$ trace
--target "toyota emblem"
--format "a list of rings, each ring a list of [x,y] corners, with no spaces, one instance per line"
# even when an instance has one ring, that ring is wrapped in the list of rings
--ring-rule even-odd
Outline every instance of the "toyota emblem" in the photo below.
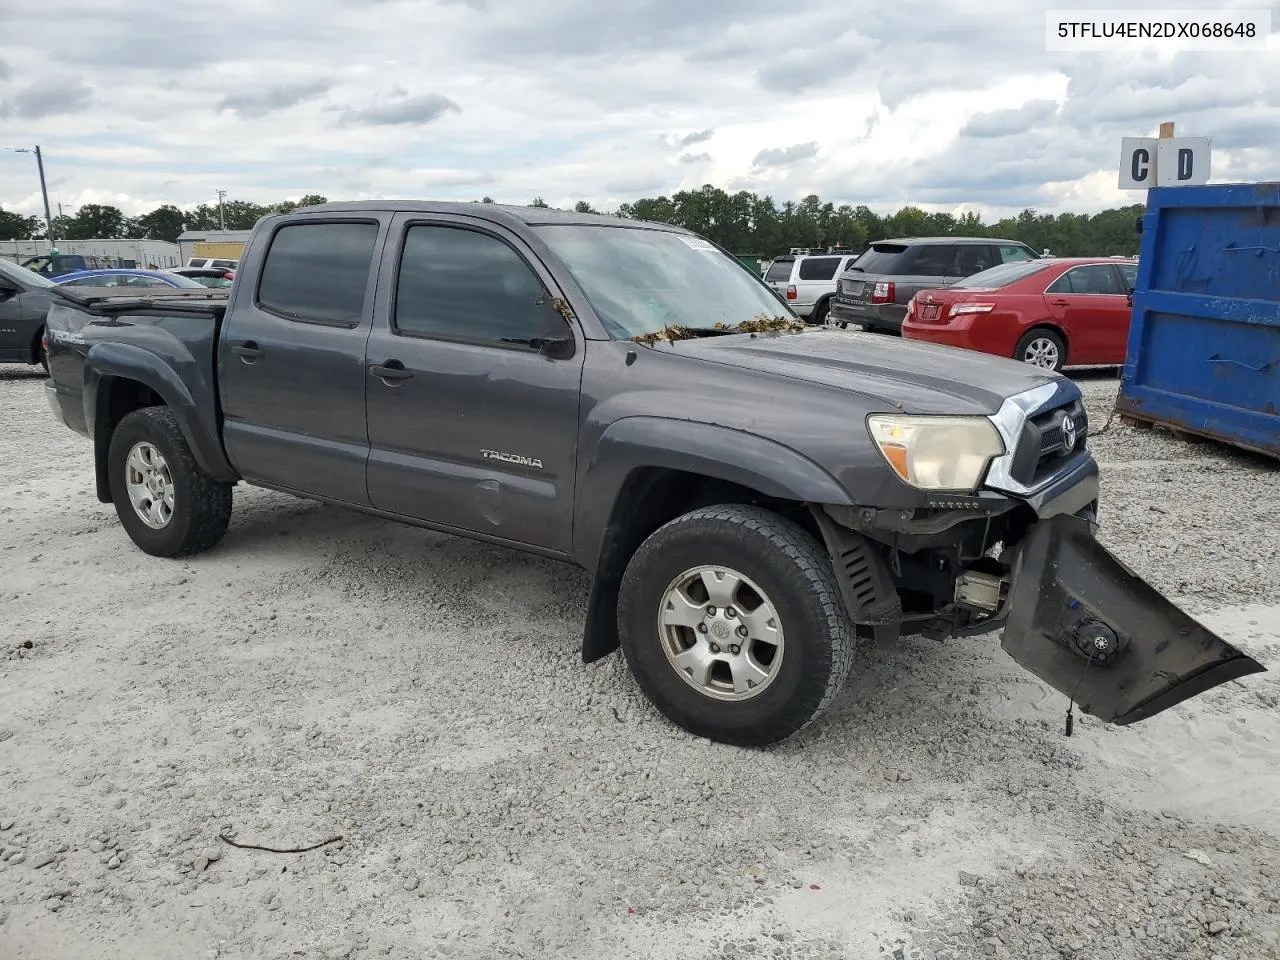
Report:
[[[1074,420],[1068,415],[1064,415],[1061,425],[1064,449],[1069,452],[1075,449],[1077,437],[1076,426]]]

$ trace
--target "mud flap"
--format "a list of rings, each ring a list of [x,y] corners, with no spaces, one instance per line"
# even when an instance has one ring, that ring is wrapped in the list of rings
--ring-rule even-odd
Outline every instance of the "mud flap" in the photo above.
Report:
[[[1216,686],[1266,669],[1194,620],[1121,563],[1095,539],[1089,521],[1067,514],[1036,523],[1013,562],[1007,620],[1001,646],[1017,663],[1063,694],[1073,697],[1080,710],[1113,724],[1124,725],[1143,720]]]

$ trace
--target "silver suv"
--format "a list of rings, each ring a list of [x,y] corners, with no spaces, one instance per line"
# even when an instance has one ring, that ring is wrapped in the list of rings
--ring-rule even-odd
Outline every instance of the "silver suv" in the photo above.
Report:
[[[838,275],[857,259],[856,254],[811,254],[782,256],[773,260],[764,275],[764,281],[782,297],[796,314],[811,324],[823,324],[827,316],[829,303],[836,293]]]

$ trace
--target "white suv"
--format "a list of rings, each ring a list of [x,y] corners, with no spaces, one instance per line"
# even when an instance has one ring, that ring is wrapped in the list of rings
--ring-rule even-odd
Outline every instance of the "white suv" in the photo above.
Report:
[[[787,301],[792,310],[810,324],[819,325],[825,322],[829,301],[836,293],[838,278],[853,261],[857,259],[857,254],[810,254],[781,256],[773,260],[764,275],[765,282]]]

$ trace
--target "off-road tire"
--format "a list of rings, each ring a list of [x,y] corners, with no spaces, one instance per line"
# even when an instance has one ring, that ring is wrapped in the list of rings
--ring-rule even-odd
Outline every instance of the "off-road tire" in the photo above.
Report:
[[[698,509],[672,520],[650,536],[630,559],[619,590],[618,625],[621,648],[637,684],[665,717],[691,733],[722,743],[753,748],[782,741],[806,727],[827,707],[848,678],[853,660],[855,637],[829,557],[816,540],[799,525],[771,511],[755,506],[727,504]],[[681,572],[702,565],[722,564],[752,579],[768,596],[783,627],[784,650],[777,677],[760,694],[743,701],[720,701],[698,691],[677,674],[663,650],[659,630],[659,611],[665,589]]]
[[[175,416],[168,407],[156,406],[135,410],[124,417],[113,431],[108,451],[108,471],[110,492],[121,523],[136,546],[149,555],[168,558],[193,555],[208,550],[220,541],[228,526],[232,510],[232,484],[214,479],[197,465]],[[157,448],[167,463],[173,480],[174,498],[173,515],[164,527],[157,530],[146,525],[135,511],[126,489],[126,460],[132,447],[138,442],[147,442]]]
[[[817,304],[808,319],[809,325],[820,326],[825,324],[829,309],[829,305],[828,301],[824,300]]]

